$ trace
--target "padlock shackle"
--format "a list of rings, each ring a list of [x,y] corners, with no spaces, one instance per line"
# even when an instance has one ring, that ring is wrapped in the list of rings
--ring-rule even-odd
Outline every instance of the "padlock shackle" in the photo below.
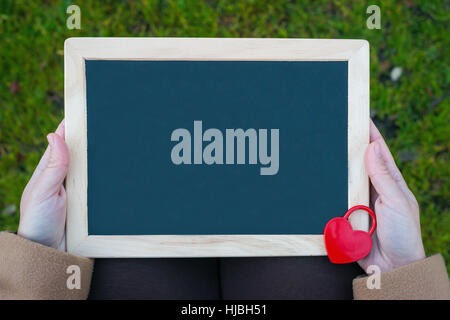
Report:
[[[354,211],[361,210],[368,212],[372,219],[372,225],[369,231],[369,234],[372,235],[375,230],[377,225],[376,216],[373,210],[370,208],[366,206],[362,205],[356,205],[349,209],[344,216],[344,219],[348,219],[348,218]]]

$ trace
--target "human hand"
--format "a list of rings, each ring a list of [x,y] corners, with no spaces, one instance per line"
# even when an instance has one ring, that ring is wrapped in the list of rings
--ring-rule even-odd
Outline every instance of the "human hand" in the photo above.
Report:
[[[69,153],[66,145],[64,132],[65,128],[63,120],[58,127],[55,133],[50,133],[47,137],[49,144],[46,150],[27,185],[22,195],[20,206],[20,219],[18,231],[18,235],[35,242],[54,248],[65,251],[65,230],[66,208],[66,194],[63,184],[69,165]]]
[[[377,228],[373,236],[373,247],[369,255],[357,262],[365,271],[369,265],[377,265],[384,272],[425,258],[425,254],[421,236],[420,226],[419,209],[417,201],[404,180],[383,138],[371,120],[370,135],[370,143],[365,154],[365,166],[371,182],[370,198],[372,207],[376,213],[377,223]]]

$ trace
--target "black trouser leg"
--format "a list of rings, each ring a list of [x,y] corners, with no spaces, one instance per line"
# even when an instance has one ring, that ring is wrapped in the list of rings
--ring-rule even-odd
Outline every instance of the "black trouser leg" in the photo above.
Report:
[[[220,299],[220,295],[218,271],[218,260],[214,258],[201,259],[187,258],[156,258],[154,259],[96,259],[92,279],[89,299]]]
[[[330,263],[327,257],[265,257],[261,258],[221,258],[219,266],[223,299],[352,299],[352,279],[364,272],[356,263],[352,264],[338,265]]]

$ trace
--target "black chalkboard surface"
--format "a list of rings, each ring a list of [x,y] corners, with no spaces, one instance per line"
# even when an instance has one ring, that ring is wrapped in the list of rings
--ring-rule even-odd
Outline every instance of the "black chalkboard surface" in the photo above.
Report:
[[[110,61],[88,60],[86,66],[88,157],[88,233],[94,235],[203,234],[320,234],[327,221],[347,209],[347,62],[217,61]],[[259,163],[250,163],[250,137],[246,138],[245,163],[237,164],[238,151],[235,139],[235,162],[226,164],[226,129],[267,129],[267,144],[270,152],[271,129],[279,129],[278,171],[274,174],[261,176],[261,168],[270,166]],[[202,137],[210,127],[221,131],[223,142],[219,152],[224,154],[216,163],[194,163],[194,139],[200,139],[201,155],[209,142]],[[170,153],[179,140],[171,141],[171,133],[178,128],[188,129],[191,136],[189,163],[174,164]],[[194,137],[194,121],[202,126],[201,133]],[[257,133],[255,141],[261,142],[262,136]]]
[[[322,232],[328,220],[344,214],[353,205],[369,205],[368,178],[364,168],[364,152],[369,140],[369,44],[363,40],[286,39],[148,38],[70,38],[65,41],[65,110],[66,138],[71,160],[66,182],[67,202],[67,248],[70,253],[88,257],[182,257],[326,255]],[[349,219],[354,229],[369,230],[367,213],[356,212]]]

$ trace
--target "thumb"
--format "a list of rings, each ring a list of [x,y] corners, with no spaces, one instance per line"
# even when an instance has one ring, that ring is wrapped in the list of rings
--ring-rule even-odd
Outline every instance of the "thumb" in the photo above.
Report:
[[[382,153],[380,142],[381,141],[377,140],[371,143],[370,143],[366,151],[365,158],[365,167],[374,188],[379,195],[379,199],[383,202],[388,202],[392,205],[398,204],[399,202],[404,200],[404,195],[400,187],[390,173]]]
[[[69,164],[69,152],[66,143],[60,135],[51,132],[47,137],[49,144],[49,159],[46,166],[42,171],[39,177],[38,185],[36,189],[37,192],[45,197],[48,197],[61,191],[61,186],[67,173]]]

